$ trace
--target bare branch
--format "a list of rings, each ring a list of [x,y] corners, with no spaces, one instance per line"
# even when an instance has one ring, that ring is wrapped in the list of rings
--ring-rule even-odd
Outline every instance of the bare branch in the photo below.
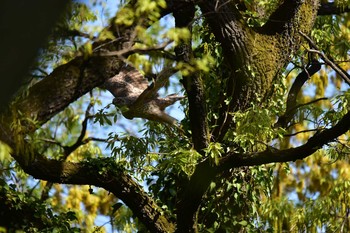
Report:
[[[148,53],[157,51],[160,52],[165,52],[164,49],[174,41],[168,41],[154,47],[144,48],[125,48],[121,50],[115,51],[102,51],[98,53],[95,54],[95,56],[111,56],[126,57],[133,54],[137,53],[144,54],[148,54]],[[175,58],[175,56],[168,53],[167,54],[166,56],[168,56],[172,58]]]
[[[285,134],[282,136],[286,137],[290,137],[295,136],[302,133],[315,132],[319,131],[321,129],[315,128],[317,129],[312,129],[304,130],[289,134]]]
[[[300,30],[299,32],[308,42],[313,49],[309,49],[307,50],[308,52],[318,54],[325,63],[331,67],[332,67],[335,72],[349,85],[350,85],[350,75],[345,71],[337,64],[335,63],[323,53],[320,50],[312,40],[312,39],[302,32]]]
[[[87,141],[84,141],[84,138],[86,134],[88,120],[90,119],[90,111],[93,106],[93,104],[94,103],[90,102],[85,112],[85,117],[82,123],[82,127],[81,132],[78,138],[75,143],[71,146],[65,146],[64,149],[64,156],[63,160],[64,160],[73,152],[79,147],[82,145],[87,143]]]
[[[300,104],[295,106],[295,109],[297,109],[304,106],[310,105],[319,101],[322,101],[330,99],[326,97],[321,97],[323,98],[320,98],[310,101],[306,103]]]

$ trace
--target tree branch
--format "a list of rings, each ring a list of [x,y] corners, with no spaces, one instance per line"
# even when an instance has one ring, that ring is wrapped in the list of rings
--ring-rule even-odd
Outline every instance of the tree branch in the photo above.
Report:
[[[177,232],[181,233],[188,232],[197,232],[197,214],[202,198],[215,174],[214,169],[208,161],[206,161],[197,165],[195,170],[189,181],[185,186],[180,195],[177,205]],[[204,149],[207,148],[209,141],[208,127],[206,105],[203,89],[202,80],[198,71],[187,76],[183,76],[183,83],[189,102],[189,111],[190,127],[192,135],[193,145],[197,152],[204,155]],[[188,6],[184,8],[174,12],[175,22],[176,27],[187,27],[191,30],[191,24],[195,11],[194,4],[188,4]],[[191,46],[191,41],[184,41],[176,47],[175,51],[178,58],[186,63],[190,63],[193,56]]]
[[[225,157],[222,158],[218,167],[218,171],[222,172],[232,168],[244,166],[252,166],[280,162],[287,162],[299,160],[303,159],[311,155],[323,146],[330,142],[334,140],[341,135],[347,132],[350,128],[350,112],[346,113],[342,119],[334,126],[332,128],[326,129],[319,133],[317,133],[308,140],[304,145],[294,148],[284,150],[280,150],[272,151],[268,150],[261,152],[243,154],[235,153],[230,153]]]
[[[86,144],[85,139],[84,141],[85,134],[86,136],[87,126],[88,121],[90,118],[90,111],[93,106],[92,102],[90,102],[85,112],[85,117],[82,123],[82,128],[80,134],[78,138],[74,144],[70,146],[64,146],[64,158],[62,158],[63,161],[67,159],[67,157],[79,147],[84,144]]]
[[[267,21],[259,30],[260,33],[272,35],[281,33],[287,29],[290,22],[293,18],[297,12],[297,8],[301,6],[302,2],[301,1],[293,0],[285,0],[274,12],[269,18]]]
[[[295,80],[288,94],[287,101],[287,107],[285,113],[280,117],[275,125],[275,127],[281,127],[286,128],[288,124],[293,117],[297,108],[296,107],[297,101],[297,96],[305,82],[313,75],[319,71],[321,67],[321,65],[317,60],[313,60],[315,61],[312,61],[310,66],[305,69],[300,73],[298,75],[295,79]]]
[[[92,56],[86,60],[80,56],[57,68],[47,77],[30,88],[26,94],[17,98],[7,110],[0,115],[0,140],[12,147],[14,152],[13,157],[20,165],[25,172],[34,177],[52,182],[74,184],[89,184],[104,188],[113,193],[125,203],[148,229],[153,232],[174,232],[174,225],[163,216],[161,210],[155,203],[129,175],[125,174],[123,169],[116,166],[114,162],[101,159],[92,159],[87,162],[75,163],[47,159],[33,151],[30,146],[25,143],[25,135],[32,132],[77,99],[94,88],[101,85],[104,81],[118,74],[124,63],[119,57],[110,57]],[[131,28],[118,25],[112,25],[107,28],[121,37],[128,38]],[[122,41],[117,41],[102,47],[104,49],[115,50]],[[10,123],[22,120],[20,128],[15,130]],[[105,41],[98,41],[92,46],[97,47],[101,44],[105,44]],[[35,119],[36,124],[28,124],[26,119]],[[33,153],[33,158],[28,161],[27,157],[32,157]],[[18,153],[21,151],[27,151],[27,153]],[[23,150],[16,150],[19,146]],[[118,32],[112,30],[119,30]]]
[[[228,113],[238,110],[244,111],[251,106],[251,103],[257,103],[259,99],[263,99],[270,94],[274,80],[279,77],[283,68],[291,59],[290,54],[294,53],[300,46],[301,40],[298,31],[301,30],[307,33],[311,30],[316,16],[319,0],[313,0],[301,1],[287,0],[272,14],[270,22],[266,23],[262,28],[254,30],[250,29],[248,30],[239,18],[241,16],[235,10],[234,2],[230,1],[218,0],[222,6],[219,11],[215,12],[215,4],[210,1],[203,1],[199,4],[202,11],[206,16],[207,21],[211,28],[217,41],[221,43],[225,64],[230,68],[231,74],[227,79],[228,87],[233,88],[225,90],[228,98],[232,98],[228,106],[222,105],[213,133],[214,140],[221,142],[229,128],[233,129],[232,116]],[[231,2],[224,5],[224,2]]]
[[[122,63],[120,60],[114,57],[95,57],[85,60],[81,57],[79,57],[57,68],[47,77],[30,88],[28,94],[14,103],[15,108],[20,109],[23,115],[34,118],[41,123],[43,123],[47,121],[74,101],[94,88],[102,84],[105,80],[109,78],[120,70]]]
[[[189,110],[190,126],[192,134],[193,144],[195,149],[200,153],[203,149],[207,147],[208,143],[208,126],[206,117],[207,115],[204,96],[202,82],[200,75],[196,72],[191,74],[188,76],[183,76],[182,82],[186,91],[187,96],[189,101]],[[175,22],[175,26],[180,28],[184,27],[188,27],[191,32],[191,23],[194,16],[195,10],[193,3],[189,3],[186,7],[174,11]],[[182,61],[190,64],[193,56],[191,45],[191,40],[181,42],[181,43],[175,47],[175,51],[177,58]]]
[[[350,84],[350,75],[331,59],[327,57],[324,53],[321,52],[317,45],[313,42],[311,38],[306,35],[305,33],[301,32],[299,32],[308,42],[311,48],[314,48],[306,50],[311,53],[315,53],[319,55],[323,61],[333,69],[349,86]]]
[[[32,175],[34,178],[44,180],[55,183],[74,184],[82,185],[87,184],[103,188],[112,193],[119,198],[132,210],[134,215],[152,232],[160,232],[164,233],[169,232],[173,232],[175,227],[162,213],[162,211],[150,197],[143,191],[142,187],[133,180],[122,167],[115,163],[113,159],[105,158],[92,159],[86,162],[76,163],[47,159],[39,155],[34,156],[36,157],[34,162],[28,165],[23,163],[22,158],[26,155],[19,155],[13,154],[14,158],[19,161],[22,168],[26,173]]]
[[[343,13],[350,12],[350,6],[337,6],[335,2],[331,2],[327,3],[322,3],[318,11],[318,15],[338,15]]]

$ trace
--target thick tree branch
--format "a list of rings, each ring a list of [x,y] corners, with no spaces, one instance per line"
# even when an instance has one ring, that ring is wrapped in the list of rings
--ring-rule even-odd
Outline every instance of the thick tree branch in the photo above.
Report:
[[[47,159],[37,154],[35,161],[28,165],[22,162],[22,158],[26,155],[19,155],[13,154],[13,156],[20,164],[23,170],[37,179],[46,180],[53,183],[76,184],[80,185],[87,184],[103,188],[112,193],[123,201],[133,212],[136,217],[152,232],[173,232],[175,227],[167,219],[162,213],[161,209],[156,204],[143,190],[141,186],[136,183],[127,173],[124,168],[115,163],[113,159],[104,159],[100,158],[96,159],[92,159],[86,162],[74,163]]]
[[[230,68],[231,76],[227,77],[229,85],[225,86],[232,89],[225,90],[227,95],[231,100],[228,106],[222,105],[222,109],[219,110],[219,117],[216,123],[217,127],[213,131],[214,140],[221,141],[232,126],[232,114],[228,114],[237,110],[245,111],[252,102],[257,102],[257,99],[263,99],[270,94],[273,81],[280,76],[281,69],[290,61],[290,55],[299,48],[301,41],[298,30],[306,32],[310,31],[316,17],[318,4],[318,0],[297,1],[291,0],[285,1],[272,15],[272,20],[263,27],[259,29],[253,30],[245,26],[240,19],[240,16],[235,7],[233,2],[221,0],[217,1],[221,7],[217,10],[214,3],[209,1],[204,1],[199,4],[216,38],[222,45],[225,64]]]
[[[231,153],[227,156],[221,159],[218,171],[222,172],[232,168],[244,166],[252,166],[280,162],[287,162],[299,160],[303,159],[311,155],[323,146],[330,142],[334,140],[341,135],[347,132],[350,128],[350,112],[348,112],[336,125],[331,128],[323,130],[322,132],[318,133],[311,137],[304,145],[294,148],[284,150],[280,150],[272,151],[268,150],[261,152],[242,154],[235,153]]]
[[[26,75],[35,58],[38,54],[39,49],[44,45],[51,30],[62,13],[65,11],[69,1],[65,0],[54,0],[49,2],[45,0],[38,0],[33,2],[25,1],[20,2],[6,1],[0,1],[1,17],[0,26],[2,33],[0,40],[0,72],[2,77],[0,84],[0,108],[2,111],[23,83],[23,79]],[[29,26],[23,26],[24,24]]]
[[[42,124],[50,119],[56,114],[61,111],[71,103],[94,88],[102,84],[107,79],[119,72],[122,62],[118,59],[114,57],[95,57],[85,60],[81,57],[79,57],[57,68],[47,77],[33,86],[28,91],[28,95],[14,103],[14,107],[21,110],[21,112],[24,116],[33,117]]]
[[[282,33],[283,31],[287,30],[288,26],[295,15],[295,14],[302,3],[301,1],[291,0],[285,0],[274,12],[269,18],[265,24],[259,30],[260,33],[269,34],[271,35],[276,34]]]
[[[195,72],[188,76],[184,76],[182,82],[186,91],[189,102],[189,111],[190,125],[194,147],[199,153],[208,146],[208,126],[206,117],[207,115],[204,96],[203,89],[202,81],[199,72]],[[175,22],[175,26],[180,28],[184,27],[188,27],[191,32],[191,23],[194,16],[195,10],[194,4],[190,3],[185,7],[174,11]],[[186,63],[190,63],[193,56],[191,45],[191,40],[185,41],[176,46],[175,50],[178,60],[181,60]]]
[[[119,57],[110,57],[92,56],[86,60],[82,57],[78,57],[67,63],[57,68],[47,77],[30,88],[26,94],[19,97],[12,104],[8,110],[2,113],[0,117],[0,140],[12,147],[14,152],[13,157],[20,164],[24,171],[36,178],[61,183],[96,185],[114,193],[119,198],[123,200],[144,225],[153,232],[170,232],[174,231],[174,226],[162,215],[161,211],[154,202],[131,177],[123,173],[122,169],[117,171],[112,165],[113,163],[98,159],[80,163],[73,163],[55,160],[50,160],[38,155],[35,155],[35,151],[31,151],[30,146],[25,144],[25,135],[34,131],[41,125],[47,121],[77,99],[94,88],[101,85],[104,81],[118,74],[124,62]],[[107,28],[122,38],[128,38],[131,29],[118,25],[113,24]],[[121,41],[116,41],[108,44],[104,41],[100,41],[92,45],[96,48],[103,44],[99,49],[108,50],[114,50],[120,48]],[[12,122],[16,122],[21,119],[22,126],[16,129],[10,126]],[[36,119],[36,124],[27,123],[27,119]],[[32,155],[18,153],[21,151],[26,151]],[[19,136],[23,138],[18,141]],[[14,130],[20,130],[16,133]]]
[[[334,2],[331,2],[327,3],[322,3],[318,11],[318,15],[338,15],[343,13],[350,12],[350,6],[339,6]]]
[[[220,77],[223,79],[227,79],[227,84],[224,88],[223,98],[219,98],[222,102],[218,103],[219,108],[218,113],[219,117],[213,125],[216,125],[212,132],[212,138],[216,141],[221,141],[225,135],[231,124],[232,118],[229,112],[233,112],[235,109],[247,107],[245,103],[238,100],[243,96],[239,95],[247,90],[243,87],[245,83],[238,77],[246,77],[250,75],[244,68],[249,56],[249,52],[247,36],[248,33],[243,29],[245,27],[240,23],[241,16],[239,12],[236,8],[233,1],[223,1],[202,1],[199,5],[206,19],[214,34],[217,41],[221,43],[225,64],[220,68],[228,70],[225,77]],[[225,99],[232,98],[229,104],[225,104]],[[250,91],[248,91],[243,98],[248,99]]]
[[[181,195],[181,198],[178,204],[177,217],[177,231],[175,231],[179,233],[192,232],[197,232],[197,222],[198,218],[197,214],[202,201],[202,199],[208,188],[211,182],[215,177],[217,173],[216,169],[211,162],[207,159],[196,166],[195,172],[194,172]]]
[[[197,214],[202,198],[215,174],[214,169],[208,161],[207,161],[197,166],[194,173],[188,182],[181,191],[180,197],[177,204],[177,228],[176,232],[182,233],[189,232],[197,232]],[[208,145],[209,139],[206,105],[201,77],[198,71],[187,76],[184,76],[182,82],[185,88],[189,103],[189,112],[190,126],[194,148],[200,153],[204,155],[204,150]],[[194,16],[195,9],[193,4],[188,4],[187,6],[174,12],[175,21],[176,27],[188,27],[191,31],[191,23]],[[184,41],[176,47],[175,51],[178,59],[190,64],[192,56],[191,41]]]

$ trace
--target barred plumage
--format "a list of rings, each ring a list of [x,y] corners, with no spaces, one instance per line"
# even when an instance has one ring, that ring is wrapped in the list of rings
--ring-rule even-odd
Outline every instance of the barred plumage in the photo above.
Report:
[[[152,85],[149,86],[145,77],[135,68],[133,66],[127,65],[122,68],[119,74],[109,79],[105,82],[104,87],[114,95],[113,103],[117,106],[122,109],[122,113],[126,118],[131,119],[137,117],[169,124],[173,125],[176,124],[176,119],[163,112],[165,108],[173,104],[184,97],[176,94],[172,94],[160,99],[158,95],[158,90],[167,82],[169,77],[177,71],[172,68],[167,68],[160,73]]]

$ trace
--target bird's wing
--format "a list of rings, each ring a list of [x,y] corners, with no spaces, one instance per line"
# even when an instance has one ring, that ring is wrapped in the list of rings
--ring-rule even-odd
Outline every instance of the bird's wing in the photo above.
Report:
[[[105,88],[109,91],[115,96],[113,97],[136,97],[140,95],[148,86],[148,82],[145,78],[135,67],[128,65],[127,65],[122,68],[118,74],[107,80],[105,82],[103,86]]]
[[[171,75],[175,74],[178,70],[172,67],[166,67],[168,68],[164,68],[158,75],[152,84],[147,87],[138,98],[135,102],[135,104],[141,103],[145,101],[148,101],[156,99],[158,97],[158,93],[159,89],[165,86],[165,85],[168,81]]]

